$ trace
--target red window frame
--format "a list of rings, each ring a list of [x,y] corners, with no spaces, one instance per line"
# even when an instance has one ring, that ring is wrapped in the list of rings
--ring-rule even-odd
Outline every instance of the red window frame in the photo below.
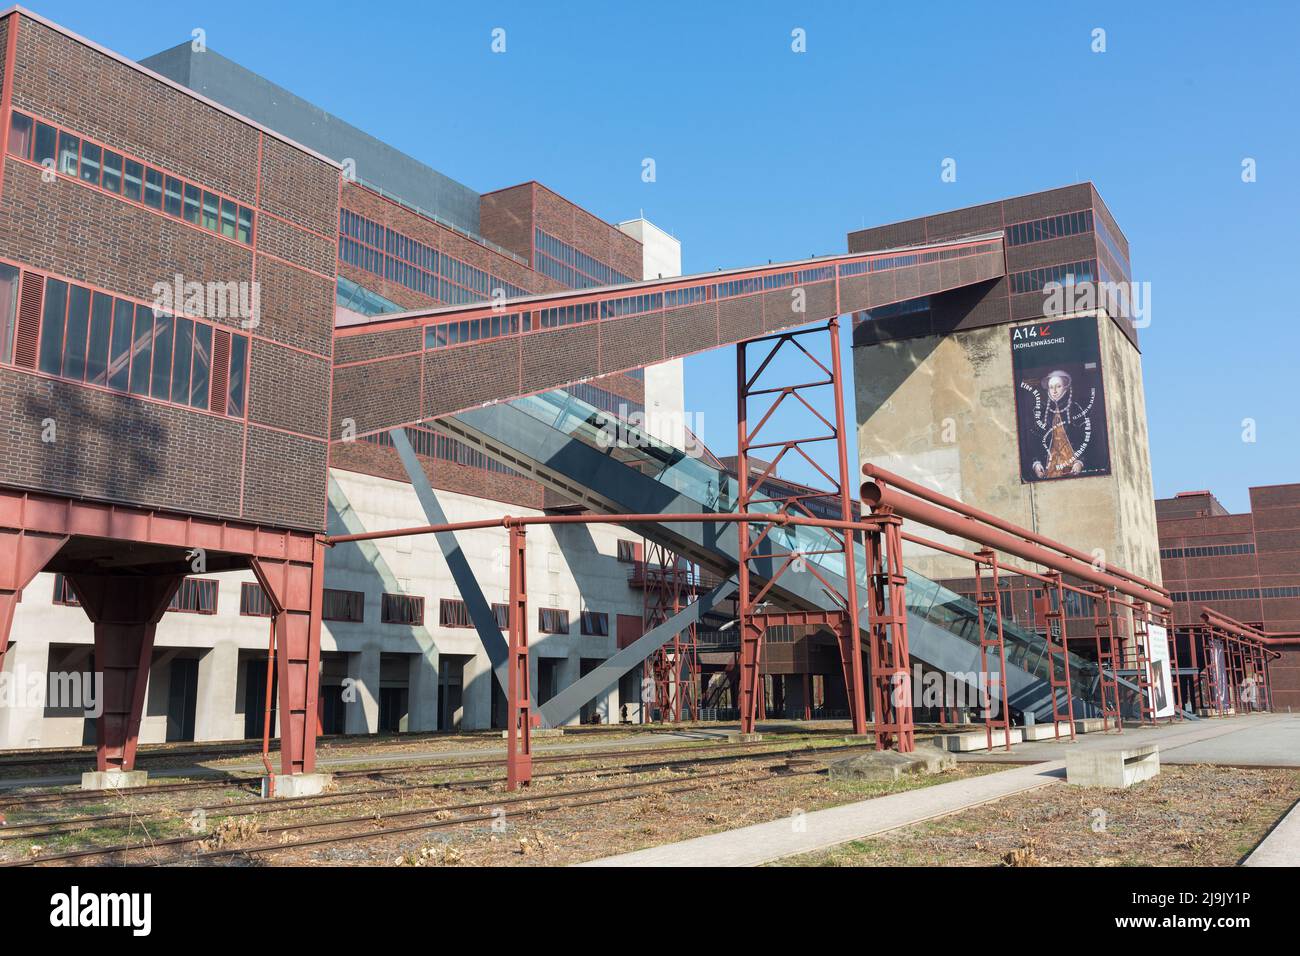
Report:
[[[409,626],[424,626],[424,598],[420,596],[384,592],[381,601],[381,623]]]
[[[570,634],[569,613],[567,609],[539,607],[538,612],[538,629],[540,633],[555,634]]]
[[[240,611],[240,616],[273,617],[273,609],[270,601],[262,587],[256,582],[241,582]]]
[[[217,611],[219,588],[219,582],[215,579],[185,577],[181,582],[166,609],[170,612],[215,615]]]
[[[469,628],[473,626],[469,614],[466,602],[461,599],[442,598],[439,602],[439,626],[450,628]]]
[[[364,592],[325,588],[323,592],[323,607],[322,618],[327,621],[349,623],[364,623]]]

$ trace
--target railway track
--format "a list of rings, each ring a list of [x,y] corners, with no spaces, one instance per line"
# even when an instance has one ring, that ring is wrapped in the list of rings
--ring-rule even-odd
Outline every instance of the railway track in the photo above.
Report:
[[[656,786],[669,793],[687,790],[724,778],[746,776],[750,762],[769,761],[775,768],[794,754],[802,758],[869,749],[861,744],[838,747],[800,748],[655,761],[614,768],[556,771],[536,777],[558,777],[596,774],[605,778],[669,769],[694,772],[687,786],[660,780],[610,783],[541,795],[495,796],[463,803],[348,817],[297,822],[258,829],[261,834],[280,834],[365,823],[366,831],[311,840],[252,847],[217,848],[192,855],[151,862],[173,863],[208,860],[226,856],[365,839],[376,836],[471,823],[495,818],[506,807],[546,804],[526,810],[529,814],[627,799]],[[10,825],[5,831],[28,828],[27,832],[3,834],[5,839],[35,839],[75,832],[87,825],[113,818],[142,822],[145,817],[177,812],[183,815],[196,809],[214,812],[214,816],[268,815],[304,809],[326,808],[377,799],[390,799],[445,786],[444,782],[387,787],[278,802],[172,811],[160,810],[144,814],[115,814],[63,821],[45,831],[30,832],[37,823]],[[0,866],[21,866],[84,861],[102,857],[110,858],[202,843],[211,839],[211,834],[203,833],[145,842],[90,848],[2,862]],[[394,827],[375,827],[378,822],[435,816],[435,821]],[[447,817],[446,813],[490,806],[490,812]],[[472,782],[483,787],[499,783],[500,777]],[[714,764],[741,765],[710,769]],[[798,769],[794,773],[817,772],[810,769]],[[579,798],[579,803],[560,802],[572,798]]]

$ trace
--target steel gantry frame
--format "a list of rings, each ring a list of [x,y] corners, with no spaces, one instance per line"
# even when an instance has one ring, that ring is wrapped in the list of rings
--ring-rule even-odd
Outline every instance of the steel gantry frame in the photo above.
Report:
[[[1007,671],[998,560],[994,550],[986,548],[976,554],[981,559],[975,562],[976,601],[979,627],[981,670],[985,685],[985,700],[984,713],[988,751],[993,750],[994,728],[1000,725],[1003,732],[1003,745],[1008,753],[1011,749],[1009,691],[1006,678]],[[998,669],[996,673],[996,697],[994,688],[995,676],[990,666],[992,654],[996,654]],[[985,615],[991,612],[993,616],[993,627],[988,626]],[[990,579],[986,590],[984,571],[987,567]]]
[[[691,720],[699,720],[700,699],[697,625],[693,622],[645,660],[643,677],[654,687],[656,707],[662,722],[681,722],[684,715]],[[696,578],[692,567],[680,554],[647,539],[643,539],[642,552],[643,613],[642,618],[643,634],[673,618],[688,602]]]
[[[741,733],[753,733],[766,696],[760,665],[767,628],[777,622],[763,613],[771,588],[791,567],[813,574],[839,608],[825,614],[821,622],[834,630],[838,641],[853,734],[866,734],[867,717],[863,681],[854,531],[846,525],[853,520],[854,504],[848,460],[838,318],[824,324],[737,343],[737,512],[774,507],[777,514],[816,517],[812,504],[833,507],[847,527],[828,530],[828,547],[811,553],[784,546],[772,533],[775,524],[766,522],[755,535],[746,521],[738,526],[738,558],[739,704]],[[810,465],[826,482],[830,489],[773,498],[764,493],[765,481],[773,476],[788,454]],[[806,360],[810,378],[776,386],[759,382],[782,354]],[[802,412],[810,413],[813,432],[767,439],[776,430],[779,412]],[[818,570],[818,558],[834,555],[843,557],[845,594],[841,594]],[[835,475],[818,462],[813,452],[833,443],[836,453]],[[829,358],[822,360],[803,344],[812,336],[824,336],[829,346]],[[816,407],[830,389],[833,409],[829,417]],[[762,586],[754,586],[754,564],[767,567]],[[750,350],[761,350],[761,358],[751,372],[749,360]],[[750,476],[751,463],[762,467],[757,476]],[[770,460],[752,457],[759,451],[770,455]],[[759,416],[751,428],[751,410]]]

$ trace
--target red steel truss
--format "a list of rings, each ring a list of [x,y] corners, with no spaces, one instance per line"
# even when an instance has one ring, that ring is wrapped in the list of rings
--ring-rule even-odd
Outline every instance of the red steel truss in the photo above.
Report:
[[[680,722],[684,716],[697,721],[699,712],[699,666],[697,650],[697,626],[693,623],[683,632],[679,633],[647,659],[644,666],[645,679],[652,682],[655,692],[654,704],[662,721]],[[675,552],[645,539],[643,543],[643,634],[670,619],[689,602],[695,578],[691,565]]]
[[[775,508],[777,514],[816,517],[814,505],[833,508],[845,523],[853,520],[853,502],[848,462],[838,320],[833,318],[825,325],[740,342],[737,346],[737,387],[738,437],[737,450],[738,512]],[[837,620],[827,622],[838,636],[850,716],[854,734],[866,733],[854,540],[852,529],[828,529],[829,546],[815,553],[800,552],[783,545],[772,533],[774,525],[768,522],[754,535],[747,521],[739,524],[738,611],[741,733],[752,733],[762,706],[763,686],[761,660],[766,624],[762,613],[773,585],[793,565],[814,575],[840,608]],[[765,483],[789,454],[807,463],[823,478],[830,489],[774,498],[765,493]],[[759,383],[779,356],[796,357],[811,377],[789,384],[770,386]],[[819,575],[817,557],[832,554],[843,556],[847,594],[842,595]],[[810,419],[812,433],[769,439],[779,412]],[[837,453],[837,475],[832,475],[811,453],[831,443]],[[820,359],[803,344],[812,336],[824,337],[829,343],[829,359]],[[757,561],[772,569],[763,573],[766,583],[756,589],[751,576]],[[832,394],[833,412],[830,418],[817,409],[828,388]],[[750,351],[761,353],[751,372]],[[762,468],[751,476],[751,464]],[[751,411],[758,417],[751,428]]]

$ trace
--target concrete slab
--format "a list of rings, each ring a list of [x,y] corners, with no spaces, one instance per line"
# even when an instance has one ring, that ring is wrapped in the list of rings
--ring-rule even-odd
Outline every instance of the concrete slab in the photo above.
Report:
[[[1125,747],[1116,747],[1104,750],[1072,751],[1066,755],[1067,783],[1077,786],[1122,789],[1158,775],[1160,771],[1159,747],[1153,744]]]
[[[789,817],[681,842],[592,861],[582,866],[636,867],[653,866],[756,866],[790,856],[822,850],[839,844],[943,816],[1029,790],[1061,782],[1064,762],[1057,760],[939,784],[833,808],[805,813],[796,809]]]
[[[1293,867],[1300,866],[1300,804],[1296,804],[1281,820],[1250,855],[1243,861],[1242,865],[1252,867]]]
[[[963,753],[988,749],[989,734],[985,728],[977,731],[970,731],[957,734],[944,735],[934,738],[933,742],[937,746],[948,751]],[[1022,742],[1022,728],[1011,728],[1009,733],[1000,728],[992,730],[992,741],[995,748],[1004,747],[1009,740],[1012,745]]]
[[[865,754],[857,754],[837,759],[828,764],[829,777],[833,779],[850,779],[871,782],[891,782],[906,774],[933,775],[955,767],[956,761],[952,755],[934,748],[922,748],[914,752],[905,754],[892,751],[877,751]]]
[[[301,774],[282,775],[275,777],[275,798],[282,799],[317,795],[323,792],[332,784],[333,776],[329,774],[312,773],[314,774],[299,773]],[[262,797],[268,796],[270,778],[264,777],[262,783]]]
[[[764,736],[760,733],[752,733],[728,732],[725,739],[729,743],[748,743],[761,741]]]
[[[147,786],[148,778],[148,771],[140,770],[125,771],[117,770],[86,772],[82,774],[81,783],[81,790],[110,790],[127,789]]]
[[[1021,731],[1023,741],[1049,740],[1053,741],[1057,740],[1056,728],[1052,723],[1027,725],[1017,729]],[[1063,721],[1059,723],[1060,740],[1067,742],[1072,739],[1069,722]]]
[[[1075,720],[1075,730],[1077,734],[1100,733],[1107,731],[1107,721],[1102,718],[1084,718]]]

